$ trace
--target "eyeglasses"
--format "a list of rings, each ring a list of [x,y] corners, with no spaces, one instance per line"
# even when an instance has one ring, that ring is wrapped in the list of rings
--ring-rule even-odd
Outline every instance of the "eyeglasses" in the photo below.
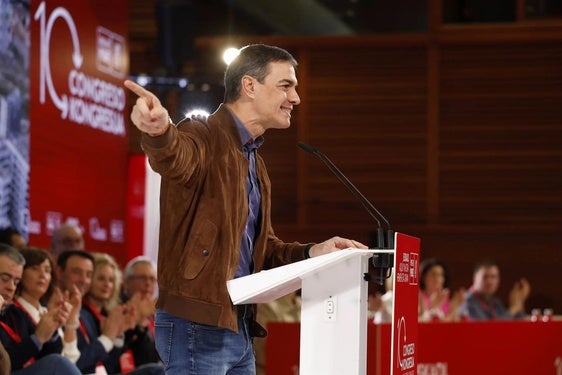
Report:
[[[148,282],[155,283],[156,281],[156,277],[152,276],[142,275],[131,275],[130,277],[129,275],[129,280],[138,281]]]
[[[7,272],[3,272],[1,273],[0,274],[0,281],[1,281],[5,284],[9,283],[10,281],[13,282],[14,286],[16,286],[20,283],[21,279],[20,277],[16,277]]]

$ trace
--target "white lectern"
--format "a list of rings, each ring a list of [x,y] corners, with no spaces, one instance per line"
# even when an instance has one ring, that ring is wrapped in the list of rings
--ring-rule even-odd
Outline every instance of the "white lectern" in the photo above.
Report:
[[[272,301],[302,287],[300,362],[300,375],[365,375],[367,370],[367,282],[362,278],[368,269],[368,262],[373,254],[394,253],[392,340],[390,374],[401,375],[415,374],[417,363],[418,285],[420,240],[400,233],[395,233],[395,248],[391,250],[369,250],[347,249],[228,281],[227,285],[232,301],[235,305],[249,303],[264,303]]]
[[[395,253],[395,249],[389,250],[371,250],[347,249],[232,280],[226,282],[233,304],[262,303],[269,302],[298,289],[302,288],[300,351],[300,363],[299,367],[301,375],[366,375],[367,333],[367,283],[364,279],[364,275],[368,270],[368,263],[373,254],[381,253]],[[400,235],[396,237],[395,244],[400,241]],[[415,301],[417,325],[417,297]]]

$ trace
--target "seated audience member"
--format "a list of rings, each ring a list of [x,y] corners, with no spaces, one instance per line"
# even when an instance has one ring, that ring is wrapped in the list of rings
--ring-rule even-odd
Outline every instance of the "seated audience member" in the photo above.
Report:
[[[11,363],[10,358],[4,347],[2,343],[0,341],[0,375],[9,375],[11,371]],[[3,299],[0,295],[0,306],[4,305],[3,304]]]
[[[525,302],[530,293],[530,285],[527,280],[523,278],[516,282],[511,291],[509,297],[509,305],[508,309],[496,295],[500,282],[500,272],[499,267],[496,262],[489,260],[485,260],[477,264],[474,269],[473,276],[473,283],[468,292],[465,303],[461,307],[461,314],[465,314],[472,320],[512,319],[525,317]]]
[[[384,282],[384,287],[380,287],[378,283],[373,281],[369,282],[368,287],[368,318],[373,320],[374,324],[389,323],[392,321],[393,286],[393,285],[392,273]]]
[[[18,321],[17,326],[13,327],[20,335],[22,339],[34,334],[43,341],[48,338],[48,342],[43,342],[42,349],[36,353],[24,353],[16,348],[14,357],[22,356],[18,363],[24,363],[31,357],[35,358],[52,352],[61,354],[75,363],[80,355],[77,346],[76,328],[77,329],[82,296],[76,288],[70,293],[63,294],[59,288],[55,288],[54,268],[50,255],[46,250],[31,247],[20,250],[25,259],[25,263],[22,278],[17,288],[14,303],[20,314],[15,317]],[[52,322],[58,320],[62,321],[60,315],[66,316],[64,330],[60,327],[56,327]],[[50,295],[48,308],[42,305],[40,301],[46,294]]]
[[[271,302],[257,305],[257,322],[266,329],[269,322],[300,322],[301,300],[299,291],[295,291],[277,299]],[[266,337],[256,337],[254,340],[254,347],[256,363],[256,374],[261,375],[266,374],[265,362],[266,352]]]
[[[130,350],[124,346],[124,332],[135,325],[137,318],[135,308],[130,304],[120,304],[119,295],[121,284],[121,271],[113,258],[109,254],[94,253],[94,271],[90,288],[84,298],[81,316],[83,325],[85,328],[84,343],[104,335],[113,340],[113,345],[106,359],[102,361],[106,371],[110,374],[125,372],[129,374],[164,374],[163,366],[156,364],[146,364],[138,366],[133,361],[134,356]],[[88,372],[95,368],[95,363],[91,363]],[[109,326],[110,330],[105,329]]]
[[[68,291],[77,288],[82,295],[86,295],[91,286],[94,269],[94,259],[93,255],[83,250],[67,250],[58,255],[56,273],[60,288],[64,291]],[[78,337],[78,345],[81,355],[77,362],[77,366],[85,373],[95,373],[97,362],[102,362],[107,359],[108,353],[114,347],[113,340],[117,335],[110,320],[105,329],[106,335],[97,336],[93,333],[88,332],[83,318],[84,306],[81,308],[79,326],[77,333]],[[90,330],[94,331],[94,327]]]
[[[20,232],[15,229],[11,227],[8,227],[0,230],[0,243],[6,244],[11,246],[17,249],[21,249],[27,247],[27,242]]]
[[[84,250],[85,243],[82,231],[78,226],[67,223],[63,223],[53,233],[51,240],[51,245],[49,250],[54,260],[56,260],[59,254],[67,250]]]
[[[425,322],[434,320],[449,321],[459,321],[460,317],[459,310],[465,299],[465,290],[462,288],[454,293],[451,298],[449,287],[450,281],[448,270],[446,266],[442,261],[432,258],[422,262],[420,266],[420,273],[419,284],[420,288],[419,297],[419,321]]]
[[[19,331],[13,328],[25,318],[20,315],[12,303],[14,298],[17,286],[22,278],[25,259],[19,251],[5,244],[0,244],[0,293],[3,302],[0,314],[0,338],[2,345],[10,355],[11,369],[13,375],[55,375],[59,374],[70,375],[79,375],[80,371],[70,360],[58,354],[39,353],[49,338],[45,341],[40,332],[39,336],[35,333],[22,338]],[[66,318],[62,313],[53,315],[48,319],[49,325],[59,328],[64,323]],[[31,358],[22,364],[21,359],[25,353],[32,353],[31,356],[36,355],[35,359]],[[15,344],[21,353],[13,352]]]
[[[123,291],[122,298],[123,302],[129,301],[133,306],[137,313],[137,320],[134,328],[126,331],[125,336],[126,347],[132,351],[135,365],[141,365],[147,363],[159,363],[160,359],[155,347],[154,325],[155,303],[154,297],[156,282],[156,265],[150,258],[142,256],[138,256],[129,261],[124,270]]]

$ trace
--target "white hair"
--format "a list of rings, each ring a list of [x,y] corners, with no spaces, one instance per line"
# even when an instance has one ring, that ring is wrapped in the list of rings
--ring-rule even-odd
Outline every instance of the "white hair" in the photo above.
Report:
[[[146,256],[137,256],[129,261],[126,265],[124,271],[124,278],[127,279],[131,276],[133,272],[133,268],[138,264],[150,264],[156,271],[156,263],[150,258]]]

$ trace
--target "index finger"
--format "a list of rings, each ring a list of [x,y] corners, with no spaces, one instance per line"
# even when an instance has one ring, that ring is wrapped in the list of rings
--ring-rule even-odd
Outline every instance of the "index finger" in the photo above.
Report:
[[[155,95],[138,84],[130,80],[125,80],[124,82],[124,86],[138,96],[149,100],[152,101],[156,99],[157,101],[157,97]]]

